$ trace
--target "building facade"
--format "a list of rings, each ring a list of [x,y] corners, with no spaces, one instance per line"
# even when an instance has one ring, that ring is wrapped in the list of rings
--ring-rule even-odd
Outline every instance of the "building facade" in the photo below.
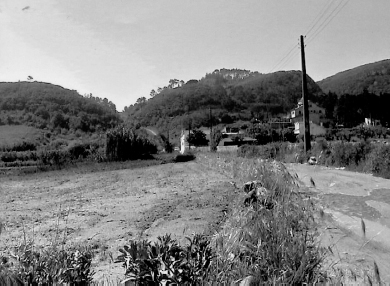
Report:
[[[325,109],[310,101],[308,101],[309,116],[310,128],[310,135],[323,135],[326,133],[326,129],[322,126],[325,120]],[[291,111],[291,120],[294,124],[294,134],[299,135],[304,134],[304,129],[303,106],[303,98],[298,103],[296,108]]]

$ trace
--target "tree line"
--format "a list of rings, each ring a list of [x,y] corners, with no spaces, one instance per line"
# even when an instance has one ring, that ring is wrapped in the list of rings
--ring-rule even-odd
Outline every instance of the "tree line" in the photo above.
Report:
[[[105,130],[116,126],[121,120],[114,104],[106,98],[102,99],[88,94],[83,96],[74,91],[50,84],[40,83],[21,82],[17,83],[0,83],[0,124],[23,124],[39,128],[64,129],[76,131],[93,132],[97,130]]]

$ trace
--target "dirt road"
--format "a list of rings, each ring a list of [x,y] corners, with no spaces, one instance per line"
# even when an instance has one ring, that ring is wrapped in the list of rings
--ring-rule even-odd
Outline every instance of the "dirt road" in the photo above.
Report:
[[[369,174],[364,174],[320,166],[312,166],[303,164],[286,164],[291,173],[296,173],[303,184],[316,192],[316,196],[330,218],[327,223],[327,229],[323,232],[324,244],[335,245],[337,260],[339,265],[350,267],[361,268],[368,270],[373,268],[373,260],[379,265],[381,276],[384,281],[390,282],[390,235],[390,180],[374,177]],[[365,236],[362,229],[362,219],[365,226]],[[313,180],[315,185],[310,181]]]
[[[14,245],[21,241],[24,231],[39,244],[47,244],[56,239],[60,241],[65,239],[68,244],[87,243],[101,248],[101,255],[95,260],[96,280],[123,277],[124,271],[119,264],[110,263],[108,252],[115,257],[119,254],[118,247],[122,247],[129,239],[140,238],[156,239],[157,236],[169,233],[180,241],[186,236],[207,231],[220,221],[236,191],[229,182],[229,178],[196,162],[167,164],[129,170],[107,171],[83,174],[78,174],[73,171],[46,172],[22,178],[1,178],[0,187],[0,219],[6,223],[6,232],[0,236],[0,247]]]

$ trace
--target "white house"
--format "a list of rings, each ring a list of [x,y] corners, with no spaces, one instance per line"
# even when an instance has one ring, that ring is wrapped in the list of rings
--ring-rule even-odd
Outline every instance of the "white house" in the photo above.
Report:
[[[309,116],[310,128],[310,135],[323,135],[326,133],[326,129],[322,126],[325,120],[325,109],[310,101],[308,101]],[[297,107],[291,111],[291,120],[294,124],[294,134],[298,135],[304,133],[304,129],[303,106],[303,97],[298,102]]]
[[[379,126],[381,125],[380,120],[369,118],[365,118],[365,121],[364,126]]]

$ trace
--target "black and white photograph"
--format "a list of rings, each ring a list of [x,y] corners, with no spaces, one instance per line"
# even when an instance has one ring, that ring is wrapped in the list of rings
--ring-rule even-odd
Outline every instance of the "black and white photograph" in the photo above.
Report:
[[[0,285],[136,286],[141,285],[389,285],[390,279],[390,0],[36,0],[0,0]]]

